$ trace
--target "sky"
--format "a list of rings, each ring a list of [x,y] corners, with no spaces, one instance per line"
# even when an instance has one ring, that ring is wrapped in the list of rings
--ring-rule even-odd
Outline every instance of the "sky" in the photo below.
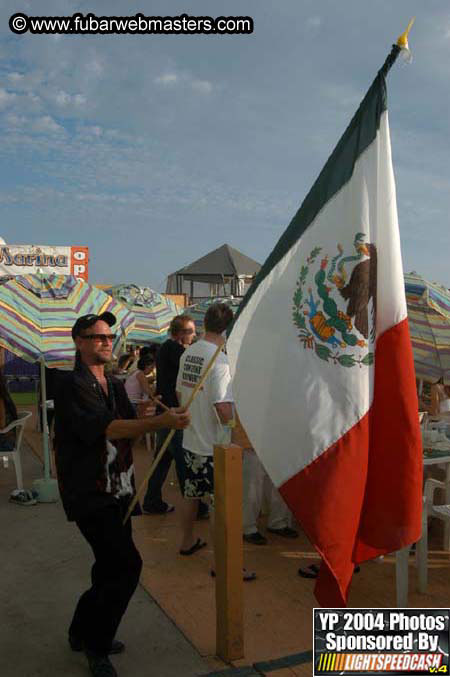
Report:
[[[409,65],[397,62],[388,77],[388,104],[403,256],[405,272],[415,270],[427,278],[450,287],[450,141],[450,6],[447,0],[241,0],[151,1],[141,2],[50,0],[35,2],[2,0],[0,15],[0,235],[9,244],[86,245],[90,247],[90,282],[108,284],[135,283],[163,291],[167,275],[226,242],[262,263],[266,259],[300,205],[340,137],[396,39],[413,15],[417,17],[409,38],[414,60]],[[110,14],[252,16],[255,30],[252,35],[16,35],[9,30],[8,17],[19,11],[29,15]]]

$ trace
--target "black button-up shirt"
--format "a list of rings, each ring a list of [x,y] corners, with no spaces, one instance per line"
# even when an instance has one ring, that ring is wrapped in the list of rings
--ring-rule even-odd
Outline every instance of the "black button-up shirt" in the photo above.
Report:
[[[69,520],[77,520],[119,499],[129,501],[135,493],[131,439],[110,440],[108,444],[105,431],[112,421],[118,419],[134,419],[136,415],[122,383],[117,379],[108,376],[108,395],[105,394],[101,386],[90,370],[78,361],[75,370],[61,375],[56,388],[55,399],[55,453],[59,487],[63,505]]]

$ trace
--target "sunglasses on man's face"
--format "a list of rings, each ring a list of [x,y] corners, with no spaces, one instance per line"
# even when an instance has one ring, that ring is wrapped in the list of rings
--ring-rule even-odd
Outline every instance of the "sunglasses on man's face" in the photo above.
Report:
[[[80,335],[80,338],[93,340],[99,342],[105,343],[110,342],[112,343],[116,338],[117,334],[99,334],[96,333],[92,334],[88,334]]]

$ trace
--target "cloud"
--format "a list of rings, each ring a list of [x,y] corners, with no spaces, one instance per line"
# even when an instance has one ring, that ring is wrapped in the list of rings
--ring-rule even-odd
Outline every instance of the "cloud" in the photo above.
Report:
[[[27,123],[27,118],[24,116],[17,115],[14,113],[10,113],[12,114],[7,115],[5,119],[7,129],[12,128],[24,128]]]
[[[70,101],[71,100],[71,96],[65,92],[63,91],[59,91],[55,96],[55,100],[58,105],[63,106],[67,105]]]
[[[84,128],[83,132],[99,138],[103,133],[103,129],[99,126],[97,125],[93,125],[95,126],[89,126]]]
[[[166,74],[159,76],[155,79],[155,83],[159,85],[167,86],[171,86],[176,84],[178,83],[180,79],[178,75],[174,73],[166,73]]]
[[[54,96],[55,103],[59,106],[64,107],[72,105],[79,106],[86,104],[87,100],[85,96],[81,94],[72,95],[68,93],[63,90],[59,90]]]
[[[197,92],[207,94],[211,93],[213,89],[213,85],[208,81],[204,80],[194,80],[191,84],[192,89]]]
[[[168,72],[159,76],[154,79],[155,84],[166,87],[171,87],[183,85],[188,87],[193,91],[202,94],[208,94],[213,91],[213,87],[212,83],[206,80],[194,78],[192,75],[185,73],[180,74],[173,72]]]
[[[96,78],[98,78],[104,73],[105,69],[104,65],[100,59],[95,56],[86,64],[85,69],[88,74]]]
[[[309,16],[305,23],[306,27],[312,30],[315,30],[319,28],[322,24],[322,18],[319,16],[311,16],[310,18]]]
[[[57,134],[65,132],[64,128],[55,121],[50,115],[45,115],[38,118],[34,121],[32,125],[32,129],[34,132],[43,133]]]
[[[4,89],[0,88],[0,110],[4,109],[9,105],[15,101],[16,95],[13,93],[11,93]]]
[[[7,73],[6,77],[10,84],[10,89],[16,93],[23,92],[31,92],[35,91],[42,86],[44,79],[43,75],[39,70],[31,69],[23,73],[15,71]]]
[[[24,75],[20,73],[16,72],[12,72],[7,75],[8,80],[12,83],[18,83],[24,80]]]

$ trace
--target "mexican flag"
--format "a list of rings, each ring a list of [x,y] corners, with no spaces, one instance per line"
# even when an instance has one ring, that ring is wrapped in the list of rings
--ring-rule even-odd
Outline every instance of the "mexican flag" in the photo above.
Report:
[[[400,49],[394,47],[324,168],[242,302],[226,347],[234,376],[233,389],[239,416],[264,466],[321,557],[322,564],[314,593],[323,607],[345,606],[355,565],[418,541],[421,531],[422,487],[422,454],[414,369],[407,317],[387,110],[386,75]]]

